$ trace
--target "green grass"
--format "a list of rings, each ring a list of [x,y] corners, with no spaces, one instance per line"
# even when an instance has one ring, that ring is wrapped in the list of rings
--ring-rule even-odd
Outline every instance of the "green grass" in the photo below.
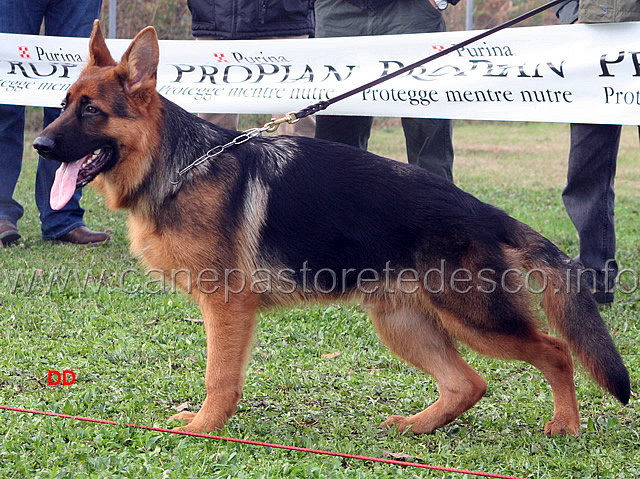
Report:
[[[414,437],[376,429],[389,414],[412,414],[437,398],[433,380],[399,361],[380,344],[365,314],[358,307],[328,306],[276,311],[261,316],[256,348],[248,369],[246,388],[237,413],[222,433],[227,436],[380,457],[383,450],[407,454],[412,460],[436,465],[537,478],[640,478],[640,408],[635,391],[630,406],[623,407],[595,386],[579,367],[575,375],[583,425],[579,437],[547,438],[541,430],[552,414],[551,390],[540,374],[529,365],[486,359],[462,347],[463,356],[489,381],[488,394],[478,405],[451,424],[431,435]],[[28,149],[16,195],[27,210],[19,226],[24,239],[17,246],[0,251],[0,404],[164,427],[177,406],[187,402],[195,409],[204,398],[205,339],[202,324],[185,319],[200,318],[198,309],[182,294],[162,291],[129,256],[124,213],[108,212],[92,188],[86,189],[83,202],[89,226],[108,228],[115,240],[105,247],[82,247],[41,242],[33,194],[36,158]],[[89,478],[313,477],[324,478],[468,477],[455,474],[412,469],[163,434],[155,432],[0,411],[0,477]],[[577,238],[559,199],[566,168],[568,133],[566,125],[462,122],[455,127],[456,183],[541,231],[571,255],[577,253]],[[640,271],[637,245],[640,204],[638,197],[637,130],[625,129],[618,176],[617,221],[620,266]],[[616,305],[603,313],[632,376],[632,390],[638,391],[640,328],[637,291],[619,295]],[[402,160],[404,141],[395,121],[379,125],[370,141],[373,150]],[[72,386],[47,386],[47,370],[73,369],[78,379]],[[322,356],[340,351],[333,359]],[[631,275],[625,289],[632,290]]]

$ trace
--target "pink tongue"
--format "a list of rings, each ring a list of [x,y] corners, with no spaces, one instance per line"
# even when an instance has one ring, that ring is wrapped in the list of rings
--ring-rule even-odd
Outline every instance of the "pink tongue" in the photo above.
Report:
[[[50,207],[55,210],[60,210],[66,205],[73,195],[76,189],[77,178],[84,158],[71,163],[62,163],[56,172],[54,182],[50,194]]]

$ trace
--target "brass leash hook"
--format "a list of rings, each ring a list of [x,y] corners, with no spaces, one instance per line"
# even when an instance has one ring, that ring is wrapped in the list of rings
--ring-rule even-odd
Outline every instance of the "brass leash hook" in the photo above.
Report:
[[[301,119],[296,117],[296,111],[285,113],[284,117],[277,119],[273,118],[268,122],[264,124],[263,129],[268,133],[272,133],[276,132],[280,125],[280,124],[285,123],[293,124],[299,121]]]

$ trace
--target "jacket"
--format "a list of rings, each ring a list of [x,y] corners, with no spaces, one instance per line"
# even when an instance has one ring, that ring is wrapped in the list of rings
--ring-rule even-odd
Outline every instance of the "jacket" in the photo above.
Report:
[[[562,24],[569,24],[578,21],[581,23],[605,23],[635,21],[640,21],[640,2],[637,0],[568,0],[553,8]]]
[[[313,0],[188,0],[188,6],[192,16],[192,33],[195,37],[208,36],[219,37],[225,39],[253,39],[267,37],[281,37],[306,35],[313,36],[315,24],[313,13]]]

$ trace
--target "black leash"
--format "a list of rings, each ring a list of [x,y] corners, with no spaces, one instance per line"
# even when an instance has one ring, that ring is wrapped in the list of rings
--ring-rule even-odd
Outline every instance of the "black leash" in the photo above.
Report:
[[[296,112],[292,112],[286,115],[275,127],[285,121],[292,123],[307,116],[314,114],[327,108],[333,104],[351,96],[364,91],[372,87],[410,71],[429,62],[433,61],[470,44],[485,38],[499,31],[521,22],[567,0],[554,0],[548,3],[534,9],[504,23],[483,32],[479,34],[418,61],[368,83],[339,95],[328,100],[318,102]],[[295,116],[295,120],[291,119]]]
[[[296,122],[303,118],[323,110],[335,103],[414,69],[491,35],[503,29],[508,28],[567,0],[552,0],[552,1],[523,14],[515,18],[434,54],[361,86],[341,94],[328,100],[318,102],[296,112],[287,113],[283,118],[273,119],[260,128],[255,128],[245,131],[239,136],[225,145],[217,145],[177,173],[177,177],[171,182],[175,187],[179,185],[184,175],[194,168],[213,159],[224,152],[228,148],[247,141],[265,132],[271,133],[276,131],[280,124],[287,122],[291,124]]]

